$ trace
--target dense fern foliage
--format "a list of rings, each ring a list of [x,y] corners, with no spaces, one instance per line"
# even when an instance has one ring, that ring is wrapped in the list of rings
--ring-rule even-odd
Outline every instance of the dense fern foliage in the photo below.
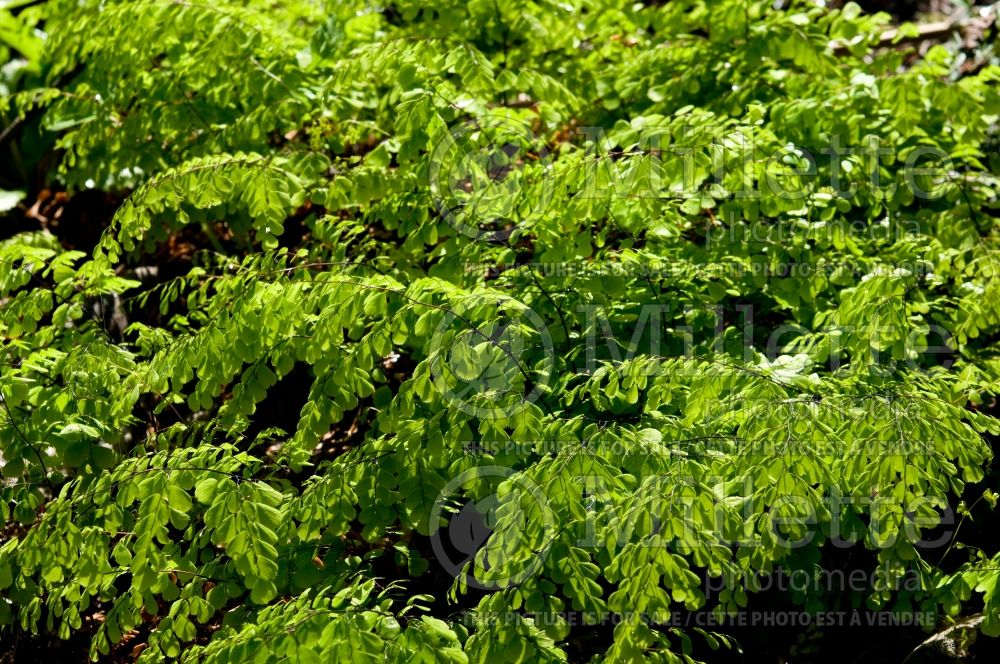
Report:
[[[931,616],[927,629],[980,610],[984,634],[1000,634],[1000,556],[989,526],[998,483],[990,468],[1000,382],[1000,246],[996,147],[1000,68],[988,62],[961,72],[955,50],[877,46],[889,17],[803,2],[566,0],[341,2],[49,0],[0,8],[5,164],[0,272],[2,511],[7,525],[0,551],[0,620],[6,633],[86,635],[92,659],[132,653],[141,661],[404,662],[692,661],[735,645],[724,619],[753,606],[763,575],[786,573],[808,580],[784,595],[785,607],[811,614],[848,608]],[[34,207],[32,172],[47,172],[45,195],[84,201],[89,224]],[[844,566],[866,575],[863,587],[844,590],[813,582]],[[714,627],[676,617],[717,616]]]

